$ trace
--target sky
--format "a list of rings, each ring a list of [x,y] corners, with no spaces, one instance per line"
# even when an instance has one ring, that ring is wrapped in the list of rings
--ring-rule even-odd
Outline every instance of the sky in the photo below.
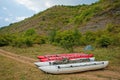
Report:
[[[33,16],[33,15],[45,10],[48,8],[49,8],[55,5],[69,5],[74,6],[82,4],[90,4],[95,2],[99,0],[0,0],[0,27],[6,26],[12,23],[14,23],[25,19],[26,18]]]

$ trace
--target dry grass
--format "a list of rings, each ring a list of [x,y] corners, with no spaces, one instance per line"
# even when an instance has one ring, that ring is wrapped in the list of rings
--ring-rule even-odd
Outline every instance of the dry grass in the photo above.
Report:
[[[51,54],[57,54],[64,53],[68,53],[67,51],[59,47],[48,44],[43,44],[45,45],[34,45],[33,47],[25,48],[18,48],[9,46],[1,47],[0,48],[7,51],[20,55],[29,57],[37,59],[36,58],[36,56],[40,55]],[[111,65],[114,66],[120,66],[120,55],[119,51],[120,53],[120,49],[119,47],[109,48],[95,48],[95,50],[91,51],[84,51],[84,47],[75,47],[74,50],[74,52],[82,52],[89,53],[93,53],[97,61],[98,60],[109,60]]]
[[[35,57],[39,55],[52,54],[56,54],[68,52],[63,49],[59,47],[53,46],[48,44],[44,44],[42,45],[34,45],[33,47],[25,48],[21,48],[13,47],[9,46],[1,47],[1,49],[15,53],[20,55],[27,56],[34,58],[37,58]]]
[[[87,78],[77,77],[78,74],[72,75],[74,74],[61,75],[57,75],[45,74],[35,67],[27,65],[28,64],[24,64],[10,59],[2,56],[0,54],[0,79],[3,80],[88,80]]]
[[[2,56],[0,54],[0,76],[1,80],[36,80],[34,79],[38,80],[40,76],[41,77],[43,75],[38,75],[41,73],[34,67],[32,67],[28,65],[24,64],[21,63],[10,59]]]
[[[84,52],[83,47],[76,47],[75,50],[75,52],[80,52],[93,53],[95,56],[97,61],[98,60],[106,60],[110,61],[110,63],[107,69],[98,71],[92,71],[80,73],[72,74],[54,75],[49,74],[45,74],[41,71],[35,66],[34,67],[27,64],[24,64],[13,60],[2,56],[0,54],[0,79],[3,80],[92,80],[102,80],[117,79],[115,80],[120,79],[120,75],[119,77],[120,71],[120,52],[120,48],[98,48],[93,51],[85,51]],[[53,54],[66,53],[68,52],[59,47],[54,46],[47,44],[39,46],[40,45],[37,45],[33,46],[35,47],[25,48],[17,48],[8,46],[4,47],[2,47],[0,48],[10,52],[24,56],[35,58],[37,57],[35,56],[47,54]]]

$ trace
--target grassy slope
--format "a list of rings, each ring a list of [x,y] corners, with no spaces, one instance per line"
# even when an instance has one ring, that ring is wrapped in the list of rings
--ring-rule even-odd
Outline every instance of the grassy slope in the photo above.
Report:
[[[91,5],[81,6],[73,6],[75,7],[69,6],[55,6],[37,14],[20,22],[13,24],[12,24],[7,27],[0,29],[0,33],[12,32],[13,33],[17,32],[21,32],[25,31],[30,28],[35,28],[35,29],[39,34],[43,34],[48,32],[50,30],[55,28],[64,30],[66,29],[70,29],[77,26],[78,27],[81,29],[81,31],[91,30],[104,29],[106,25],[106,24],[110,23],[119,24],[120,18],[120,12],[119,14],[120,6],[120,1],[118,0],[114,0],[114,3],[113,0],[104,0],[106,1],[101,0],[100,2]],[[82,26],[82,29],[81,28]]]
[[[93,17],[90,17],[90,21],[89,19],[85,24],[79,25],[84,27],[80,27],[80,30],[83,32],[90,30],[91,31],[95,31],[105,29],[107,25],[111,23],[115,25],[115,24],[120,25],[119,21],[120,23],[120,12],[119,14],[120,8],[120,1],[118,0],[113,0],[115,1],[111,0],[104,0],[106,1],[102,0],[101,1],[95,4],[90,6],[88,10],[91,11],[91,14],[94,14]],[[91,9],[94,8],[92,9],[96,8],[95,11]],[[88,17],[90,16],[88,15],[87,15]],[[96,11],[98,12],[95,12]]]
[[[59,6],[55,6],[51,8],[44,11],[40,13],[36,14],[30,18],[24,20],[20,22],[13,24],[12,24],[8,27],[1,29],[1,32],[8,32],[6,31],[11,32],[22,32],[30,28],[35,28],[38,33],[42,33],[46,32],[51,29],[55,28],[59,28],[58,29],[66,27],[66,26],[69,21],[69,19],[75,17],[72,15],[76,15],[76,13],[77,9],[73,7],[73,8],[71,7]]]

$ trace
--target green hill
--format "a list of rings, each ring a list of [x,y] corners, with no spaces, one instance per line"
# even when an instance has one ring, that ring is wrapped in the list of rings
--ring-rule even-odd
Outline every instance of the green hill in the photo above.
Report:
[[[15,23],[13,23],[8,26],[4,27],[0,29],[0,46],[8,46],[8,45],[16,47],[29,47],[34,45],[32,44],[48,44],[48,43],[56,45],[68,50],[71,52],[73,52],[73,47],[76,46],[77,46],[93,45],[98,47],[119,46],[120,44],[120,19],[120,0],[101,0],[97,2],[90,5],[67,6],[62,6],[64,5],[58,6],[52,6],[54,7],[48,9],[22,21]]]
[[[119,24],[120,20],[120,1],[118,0],[101,0],[98,2],[94,3],[90,5],[86,5],[70,6],[53,6],[53,7],[48,9],[33,16],[22,21],[16,23],[12,23],[8,26],[4,27],[0,29],[0,33],[14,33],[23,32],[31,28],[34,28],[39,34],[43,34],[48,32],[49,30],[54,29],[62,30],[71,29],[75,27],[76,27],[83,32],[87,30],[93,30],[104,29],[106,25],[110,23],[115,24]]]
[[[10,25],[5,27],[2,29],[0,30],[3,32],[22,32],[30,28],[34,28],[39,34],[40,32],[40,34],[45,32],[51,29],[55,28],[62,29],[67,27],[70,22],[70,19],[75,17],[73,16],[78,14],[77,13],[78,9],[76,7],[60,6],[55,6],[51,8],[37,14],[35,14],[35,15],[20,22],[11,24]]]

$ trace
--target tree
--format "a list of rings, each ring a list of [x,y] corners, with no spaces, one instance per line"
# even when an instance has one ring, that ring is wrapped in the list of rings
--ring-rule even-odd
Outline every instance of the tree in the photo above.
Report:
[[[24,35],[27,36],[31,36],[37,33],[36,32],[35,30],[31,28],[32,29],[28,29],[25,33]]]
[[[68,50],[69,52],[73,52],[74,40],[73,33],[70,31],[65,31],[60,35],[62,35],[61,38],[60,43],[59,43],[62,48],[63,46],[63,48]]]
[[[80,39],[82,36],[80,32],[76,27],[73,31],[74,43],[76,46],[79,46],[81,42],[80,43]]]
[[[15,37],[14,35],[10,34],[3,34],[5,35],[0,35],[0,46],[6,46],[11,45],[13,40]]]
[[[49,39],[50,43],[51,43],[55,42],[55,38],[56,34],[57,31],[54,29],[50,31],[49,35]]]
[[[82,43],[83,44],[85,45],[92,44],[95,42],[96,38],[96,34],[93,32],[88,31],[84,34],[83,35],[81,39]]]
[[[73,52],[73,48],[74,46],[78,46],[80,42],[81,34],[77,29],[73,30],[67,30],[62,32],[58,32],[55,37],[55,43],[60,46],[69,51],[69,52]]]

